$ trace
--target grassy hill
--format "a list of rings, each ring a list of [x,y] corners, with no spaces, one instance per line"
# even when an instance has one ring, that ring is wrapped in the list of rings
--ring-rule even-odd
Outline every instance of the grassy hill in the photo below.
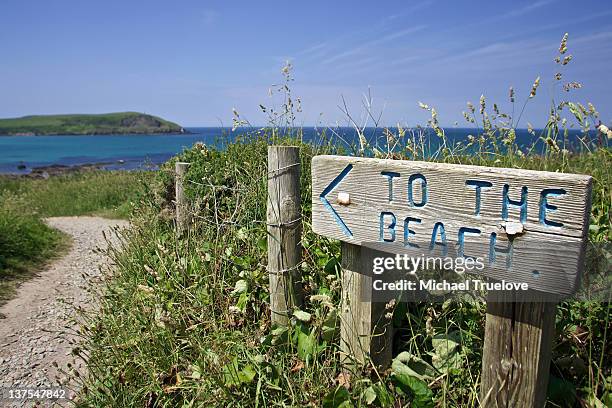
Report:
[[[20,118],[0,119],[0,135],[59,135],[118,134],[174,133],[183,133],[182,127],[175,123],[150,115],[134,112],[121,112],[119,113],[97,114],[38,115],[26,116]]]

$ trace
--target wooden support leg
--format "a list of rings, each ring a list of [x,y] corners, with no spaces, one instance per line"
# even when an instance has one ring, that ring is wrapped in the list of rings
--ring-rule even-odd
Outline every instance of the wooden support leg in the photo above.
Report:
[[[482,407],[492,407],[541,408],[545,406],[549,374],[552,341],[555,333],[555,324],[556,304],[541,302],[520,303],[516,302],[488,302],[485,331],[485,338],[480,395]]]
[[[362,267],[361,246],[342,242],[342,290],[341,313],[341,341],[342,361],[345,366],[359,366],[367,363],[370,357],[375,366],[385,369],[390,364],[392,356],[393,329],[391,320],[385,317],[386,312],[384,304],[363,299],[363,289],[372,290],[372,277],[359,272]]]

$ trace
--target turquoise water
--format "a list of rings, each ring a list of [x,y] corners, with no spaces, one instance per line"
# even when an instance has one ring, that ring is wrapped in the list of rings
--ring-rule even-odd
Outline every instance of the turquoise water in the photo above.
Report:
[[[187,128],[190,134],[168,135],[102,135],[80,136],[0,136],[0,173],[28,173],[35,167],[54,165],[75,165],[103,163],[103,167],[109,169],[134,169],[159,165],[184,149],[191,147],[196,141],[219,148],[235,139],[237,133],[232,133],[230,129],[215,127],[206,128]],[[352,128],[334,128],[334,134],[341,137],[331,136],[339,144],[357,144],[357,136]],[[476,129],[453,128],[445,130],[450,142],[465,140],[469,134],[477,134]],[[303,128],[303,140],[320,144],[322,129],[311,128]],[[365,134],[372,144],[384,145],[386,139],[380,129],[368,129]],[[538,139],[524,130],[517,130],[517,143],[521,146],[528,146]],[[581,135],[579,131],[572,130],[570,134],[570,150],[575,150],[580,147],[577,137]],[[439,139],[432,134],[429,138],[433,151]],[[536,146],[536,151],[541,149],[542,143]]]
[[[229,140],[228,136],[223,136],[225,130],[220,128],[192,128],[191,134],[163,135],[108,135],[72,136],[0,136],[0,173],[22,173],[29,172],[34,167],[57,164],[62,165],[76,165],[98,163],[105,163],[104,167],[110,169],[132,169],[152,164],[159,164],[199,141],[212,145],[218,146]]]

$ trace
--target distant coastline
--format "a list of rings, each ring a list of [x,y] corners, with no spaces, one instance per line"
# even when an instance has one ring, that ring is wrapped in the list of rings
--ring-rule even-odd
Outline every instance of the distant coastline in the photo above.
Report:
[[[119,113],[96,114],[39,115],[26,116],[18,118],[0,119],[0,136],[43,136],[66,135],[115,135],[138,134],[183,134],[188,133],[182,126],[156,116],[134,112],[117,112]]]

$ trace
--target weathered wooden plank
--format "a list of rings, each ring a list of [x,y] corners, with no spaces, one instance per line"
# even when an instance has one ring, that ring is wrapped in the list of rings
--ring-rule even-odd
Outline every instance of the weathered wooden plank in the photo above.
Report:
[[[390,363],[392,355],[393,328],[390,320],[385,317],[386,312],[384,304],[367,301],[363,299],[362,294],[364,287],[372,287],[372,276],[365,276],[360,270],[363,266],[361,255],[361,247],[342,242],[342,289],[341,312],[341,341],[342,361],[345,366],[360,366],[371,361],[375,366],[386,368]]]
[[[269,275],[271,319],[273,324],[287,325],[289,313],[293,307],[301,307],[303,298],[301,276],[299,265],[301,261],[301,234],[302,228],[300,186],[300,168],[299,147],[289,146],[269,146],[268,151],[268,192],[267,215],[268,249],[268,269]]]
[[[549,369],[551,354],[551,344],[554,337],[554,326],[557,304],[544,302],[514,303],[508,298],[503,302],[488,302],[485,335],[480,396],[481,407],[529,407],[540,408],[544,407],[549,376]],[[507,293],[496,296],[513,296]]]
[[[564,294],[572,293],[577,286],[583,262],[592,181],[589,176],[557,173],[408,161],[371,159],[335,156],[316,156],[312,164],[313,188],[313,230],[319,234],[354,244],[391,241],[405,245],[409,242],[430,243],[436,223],[442,223],[449,247],[457,247],[461,241],[460,234],[463,230],[465,253],[489,259],[492,237],[495,233],[495,249],[507,248],[508,238],[512,239],[514,261],[510,271],[503,261],[488,265],[483,275],[499,279],[513,277],[529,283],[531,289]],[[524,229],[521,234],[507,236],[507,230],[520,223]],[[467,231],[478,230],[478,235]]]

